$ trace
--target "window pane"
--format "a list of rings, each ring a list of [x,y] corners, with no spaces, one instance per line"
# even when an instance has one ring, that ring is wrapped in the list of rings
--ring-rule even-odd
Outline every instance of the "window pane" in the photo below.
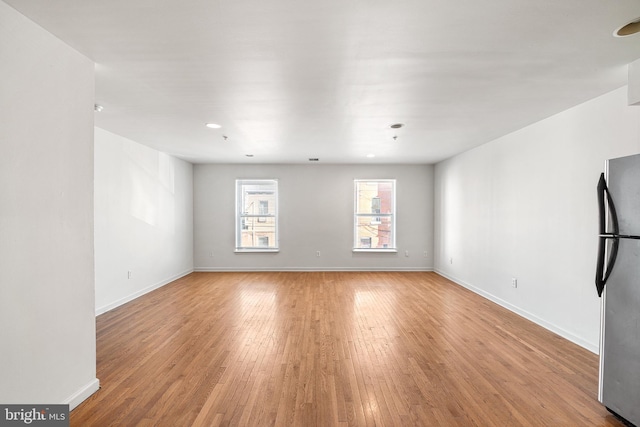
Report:
[[[355,241],[357,249],[372,248],[384,249],[385,248],[394,248],[393,230],[391,217],[359,216],[356,220],[356,237]]]
[[[356,213],[380,213],[389,214],[393,213],[393,182],[387,181],[358,181],[356,184]]]
[[[241,186],[242,200],[242,211],[244,214],[261,215],[275,215],[275,207],[276,189],[275,185],[265,184],[258,185],[256,184],[244,185]]]
[[[241,237],[240,248],[248,248],[257,247],[276,248],[276,221],[274,217],[245,217],[243,222],[244,226],[241,232]]]

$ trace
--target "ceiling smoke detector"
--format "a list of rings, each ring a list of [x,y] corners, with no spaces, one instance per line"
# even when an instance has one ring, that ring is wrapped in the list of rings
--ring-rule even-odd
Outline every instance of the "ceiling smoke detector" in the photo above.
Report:
[[[640,18],[638,18],[633,21],[621,27],[614,32],[614,36],[619,37],[624,37],[632,35],[640,32]]]
[[[319,158],[309,158],[308,160],[311,162],[318,162],[319,160]]]

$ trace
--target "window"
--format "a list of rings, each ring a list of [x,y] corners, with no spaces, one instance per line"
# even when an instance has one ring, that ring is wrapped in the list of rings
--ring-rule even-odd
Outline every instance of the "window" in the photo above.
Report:
[[[260,200],[259,203],[258,207],[258,211],[259,215],[267,215],[269,211],[268,210],[268,200]],[[266,217],[262,216],[258,217],[258,222],[266,222]]]
[[[277,216],[277,192],[278,184],[277,180],[236,180],[236,251],[278,251]]]
[[[374,213],[380,213],[381,205],[380,199],[379,197],[375,197],[371,199],[371,212]],[[381,224],[381,220],[380,217],[373,217],[371,224]]]
[[[354,250],[379,251],[396,251],[395,236],[395,180],[355,180],[354,246]]]
[[[360,239],[360,247],[363,248],[371,248],[371,237],[364,237]]]

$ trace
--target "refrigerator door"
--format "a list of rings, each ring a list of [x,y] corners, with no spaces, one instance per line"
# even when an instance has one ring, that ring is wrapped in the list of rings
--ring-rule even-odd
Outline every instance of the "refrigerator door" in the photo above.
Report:
[[[640,155],[636,155],[609,160],[607,183],[609,192],[614,203],[618,221],[619,233],[621,235],[640,236]]]
[[[602,403],[610,410],[635,424],[640,426],[640,240],[630,239],[620,239],[620,245],[615,268],[613,268],[604,291],[604,330],[601,366],[601,393]]]

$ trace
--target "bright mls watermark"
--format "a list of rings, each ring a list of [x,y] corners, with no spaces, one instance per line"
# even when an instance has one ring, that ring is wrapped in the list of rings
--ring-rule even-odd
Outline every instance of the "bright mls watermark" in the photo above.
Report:
[[[11,426],[20,426],[57,427],[69,427],[69,405],[56,404],[54,405],[4,405],[0,404],[0,427]]]

